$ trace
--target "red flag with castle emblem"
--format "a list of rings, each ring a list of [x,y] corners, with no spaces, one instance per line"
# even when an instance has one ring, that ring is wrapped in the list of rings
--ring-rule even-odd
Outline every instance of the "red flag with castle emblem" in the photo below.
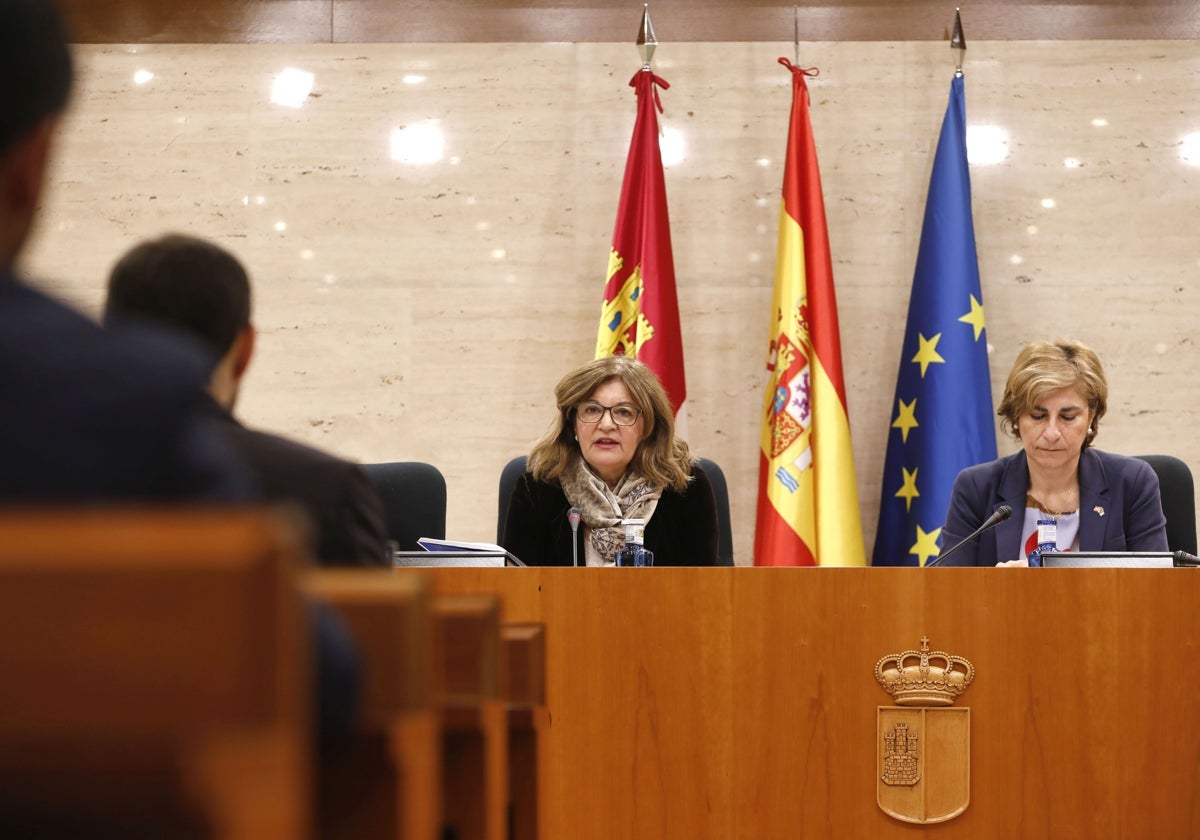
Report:
[[[669,397],[676,414],[677,430],[682,436],[686,391],[682,344],[657,113],[662,110],[657,88],[667,89],[669,85],[649,69],[642,69],[630,80],[638,99],[638,109],[626,166],[611,249],[596,349],[596,358],[622,353],[638,358],[656,373]]]
[[[755,565],[866,565],[841,358],[838,317],[822,191],[810,120],[806,76],[817,72],[794,67],[787,59],[779,59],[793,74],[793,97],[786,154],[768,361],[769,378],[764,405],[754,557]]]

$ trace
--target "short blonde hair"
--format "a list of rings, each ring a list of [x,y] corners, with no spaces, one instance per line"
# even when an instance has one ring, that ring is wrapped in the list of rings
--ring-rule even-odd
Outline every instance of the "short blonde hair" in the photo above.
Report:
[[[1004,430],[1013,438],[1020,440],[1018,420],[1048,394],[1063,388],[1073,387],[1083,396],[1093,414],[1081,450],[1086,450],[1098,433],[1100,419],[1104,416],[1107,406],[1107,384],[1102,365],[1096,352],[1080,342],[1071,339],[1032,342],[1020,350],[1013,364],[997,414],[1003,419]]]
[[[614,355],[591,361],[566,374],[555,387],[557,414],[528,457],[527,469],[540,481],[558,481],[580,449],[574,433],[576,405],[588,398],[604,383],[617,378],[628,389],[634,405],[641,410],[643,433],[630,465],[636,473],[658,485],[683,490],[690,479],[691,459],[687,443],[675,436],[673,412],[667,395],[657,377],[645,364],[625,355]]]

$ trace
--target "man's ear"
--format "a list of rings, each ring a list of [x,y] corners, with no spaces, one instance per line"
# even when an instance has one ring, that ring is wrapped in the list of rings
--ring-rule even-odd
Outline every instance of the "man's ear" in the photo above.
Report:
[[[30,230],[41,194],[56,122],[54,118],[46,117],[33,128],[9,146],[0,159],[0,262],[8,263],[16,258]]]
[[[25,135],[13,144],[5,156],[3,172],[4,200],[9,211],[20,211],[32,214],[40,197],[57,119],[47,116]]]
[[[247,324],[235,340],[234,347],[233,373],[235,378],[239,380],[243,377],[251,361],[256,337],[256,331],[252,324]]]

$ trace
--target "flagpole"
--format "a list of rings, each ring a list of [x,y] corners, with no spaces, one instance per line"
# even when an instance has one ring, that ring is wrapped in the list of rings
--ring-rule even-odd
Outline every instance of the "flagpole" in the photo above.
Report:
[[[793,5],[794,19],[793,34],[794,54],[793,64],[799,67],[799,30],[798,5]]]
[[[900,358],[885,460],[873,565],[927,565],[940,555],[941,547],[953,543],[943,531],[955,479],[964,468],[996,459],[996,443],[984,303],[974,231],[966,137],[965,86],[962,69],[966,43],[957,9],[950,45],[957,65],[934,155]]]
[[[675,435],[686,439],[686,381],[665,179],[660,144],[658,115],[663,109],[658,90],[669,90],[669,84],[652,71],[652,59],[658,43],[645,2],[637,41],[642,63],[629,83],[637,95],[637,112],[624,175],[610,252],[596,346],[596,358],[623,353],[644,362],[658,377],[670,399],[675,418]]]

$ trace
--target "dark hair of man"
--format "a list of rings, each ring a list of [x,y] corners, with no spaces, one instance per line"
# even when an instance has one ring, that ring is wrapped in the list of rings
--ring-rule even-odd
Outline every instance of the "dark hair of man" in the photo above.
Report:
[[[6,153],[12,144],[33,129],[43,118],[63,112],[69,97],[73,72],[66,28],[55,3],[45,0],[0,0],[0,155]]]
[[[245,269],[233,255],[211,242],[180,234],[170,234],[138,245],[123,256],[110,273],[104,317],[106,322],[121,320],[151,321],[181,329],[199,339],[221,359],[250,320],[251,297],[249,281]]]

